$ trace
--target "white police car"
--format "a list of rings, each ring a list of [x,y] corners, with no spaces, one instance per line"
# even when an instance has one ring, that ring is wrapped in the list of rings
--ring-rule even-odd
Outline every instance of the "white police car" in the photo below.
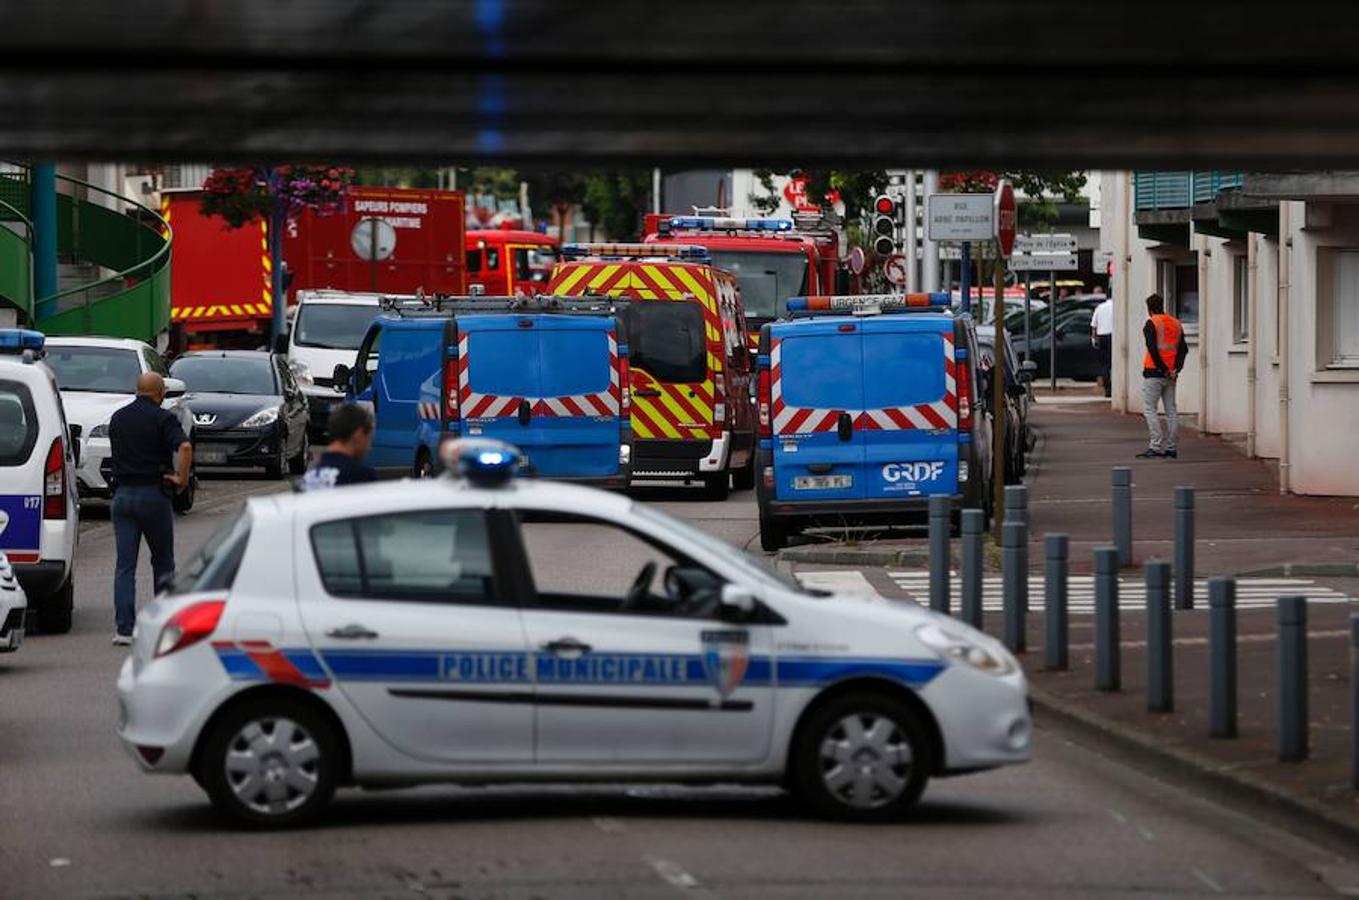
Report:
[[[41,361],[46,339],[40,332],[20,329],[0,329],[0,546],[37,615],[38,629],[51,633],[65,633],[71,628],[74,596],[73,567],[78,535],[78,501],[74,474],[79,452],[79,429],[67,425],[56,381],[50,369]]]
[[[991,637],[917,606],[817,594],[774,576],[728,544],[626,497],[574,485],[508,478],[518,451],[493,441],[473,440],[447,444],[444,462],[468,477],[367,485],[312,493],[256,497],[190,560],[172,591],[141,611],[132,653],[119,675],[120,736],[146,772],[192,774],[220,809],[248,822],[289,825],[319,813],[338,786],[385,787],[431,782],[584,781],[784,783],[826,814],[868,820],[896,817],[919,797],[930,775],[963,773],[1027,760],[1031,728],[1023,676],[1013,657]]]

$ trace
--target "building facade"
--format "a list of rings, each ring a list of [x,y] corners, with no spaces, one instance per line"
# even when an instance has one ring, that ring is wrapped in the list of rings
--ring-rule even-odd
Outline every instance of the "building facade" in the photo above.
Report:
[[[1359,279],[1359,172],[1268,175],[1228,172],[1102,172],[1100,246],[1116,260],[1111,280],[1116,306],[1113,408],[1140,415],[1145,297],[1155,291],[1185,324],[1189,354],[1177,394],[1180,410],[1198,418],[1205,433],[1223,435],[1248,455],[1277,462],[1280,491],[1313,495],[1359,495]]]

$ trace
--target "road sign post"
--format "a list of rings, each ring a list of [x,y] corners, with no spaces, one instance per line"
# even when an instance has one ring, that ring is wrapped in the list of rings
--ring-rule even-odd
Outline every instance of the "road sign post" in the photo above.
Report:
[[[1051,290],[1048,307],[1048,313],[1050,334],[1049,361],[1051,388],[1056,391],[1056,336],[1055,332],[1057,305],[1056,272],[1078,270],[1077,241],[1073,235],[1047,233],[1043,234],[1027,234],[1016,236],[1014,255],[1010,258],[1010,266],[1013,271],[1028,273],[1030,279],[1034,272],[1049,272]],[[1026,306],[1026,348],[1025,359],[1029,359],[1029,344],[1031,340],[1029,321],[1029,312]]]
[[[996,251],[993,304],[995,328],[994,360],[992,370],[993,459],[992,457],[996,539],[1003,536],[1005,488],[1005,457],[1007,417],[1004,298],[1006,261],[1013,251],[1016,237],[1017,209],[1013,188],[1007,181],[1001,180],[994,194],[992,222]]]

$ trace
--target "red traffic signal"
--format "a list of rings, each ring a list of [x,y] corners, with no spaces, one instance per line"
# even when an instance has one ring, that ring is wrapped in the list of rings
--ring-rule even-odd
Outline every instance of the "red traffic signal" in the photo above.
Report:
[[[889,195],[880,195],[875,199],[874,206],[875,210],[878,214],[890,216],[894,214],[896,209],[896,203]]]

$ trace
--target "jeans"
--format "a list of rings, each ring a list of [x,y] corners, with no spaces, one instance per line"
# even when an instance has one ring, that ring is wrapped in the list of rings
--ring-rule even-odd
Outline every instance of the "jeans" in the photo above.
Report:
[[[1149,446],[1151,450],[1161,452],[1177,452],[1178,430],[1178,421],[1175,392],[1176,382],[1164,377],[1144,377],[1143,387],[1144,415],[1149,432]],[[1166,420],[1166,432],[1163,438],[1158,409],[1158,401],[1164,408]]]
[[[1096,346],[1098,350],[1105,396],[1111,397],[1112,335],[1098,335],[1096,341]]]
[[[160,486],[127,485],[116,488],[111,513],[116,545],[116,562],[114,584],[115,625],[118,635],[132,635],[136,614],[136,574],[141,538],[145,536],[151,555],[155,589],[159,591],[172,577],[175,569],[173,539],[173,503],[162,491]]]

